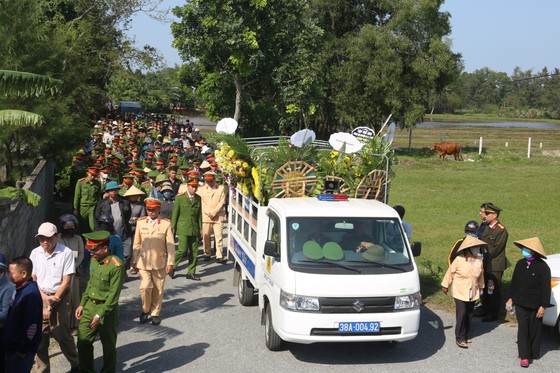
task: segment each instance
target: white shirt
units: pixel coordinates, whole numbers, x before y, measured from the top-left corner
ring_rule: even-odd
[[[54,294],[61,285],[63,276],[68,275],[72,275],[75,273],[74,264],[74,258],[72,250],[58,242],[52,254],[48,255],[40,245],[32,251],[30,255],[30,258],[33,264],[33,273],[37,278],[37,285],[47,294]]]

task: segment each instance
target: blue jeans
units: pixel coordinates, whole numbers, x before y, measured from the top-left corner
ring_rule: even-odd
[[[18,353],[6,352],[6,365],[7,369],[6,372],[11,373],[29,373],[32,368],[34,363],[35,353],[29,352],[24,356],[22,356]]]

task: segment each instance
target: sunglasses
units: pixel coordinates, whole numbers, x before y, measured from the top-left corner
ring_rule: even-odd
[[[148,208],[146,209],[148,212],[152,212],[157,211],[157,208]]]
[[[104,246],[102,245],[97,245],[99,246],[89,248],[89,251],[92,253],[94,253],[100,250],[102,250],[100,249]]]
[[[487,210],[483,212],[486,216],[487,215],[493,214],[496,212],[494,211],[489,211]]]

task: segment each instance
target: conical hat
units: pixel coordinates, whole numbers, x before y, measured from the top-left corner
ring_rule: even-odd
[[[125,192],[124,197],[135,196],[141,196],[146,194],[141,190],[133,185]]]
[[[536,252],[544,258],[546,258],[546,254],[544,249],[538,237],[534,237],[526,239],[522,240],[516,241],[513,243],[520,248],[527,248]]]
[[[461,245],[458,249],[457,252],[458,253],[463,250],[474,247],[482,246],[486,247],[487,243],[475,237],[471,236],[467,236],[463,241]]]

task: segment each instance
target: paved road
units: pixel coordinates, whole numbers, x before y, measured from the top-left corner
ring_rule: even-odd
[[[264,345],[264,329],[260,324],[259,307],[243,307],[238,303],[232,283],[232,263],[224,265],[200,262],[198,271],[202,278],[201,282],[188,281],[184,276],[167,281],[162,315],[164,320],[160,326],[139,323],[140,303],[138,291],[139,277],[132,277],[125,284],[121,297],[121,319],[118,340],[118,371],[135,372],[214,372],[220,371],[237,372],[341,372],[345,371],[360,372],[375,370],[381,372],[444,372],[464,370],[478,372],[511,372],[519,370],[515,340],[516,328],[507,323],[499,324],[483,324],[476,318],[473,327],[475,339],[468,350],[459,349],[454,343],[454,315],[422,307],[420,335],[414,340],[390,347],[382,343],[347,343],[303,345],[289,344],[281,352],[269,352]],[[547,327],[543,333],[542,357],[530,369],[542,372],[557,372],[560,365],[560,336]],[[65,372],[69,367],[59,352],[55,352],[53,372]],[[101,345],[95,342],[96,364],[101,367]],[[180,272],[186,271],[182,265]]]

